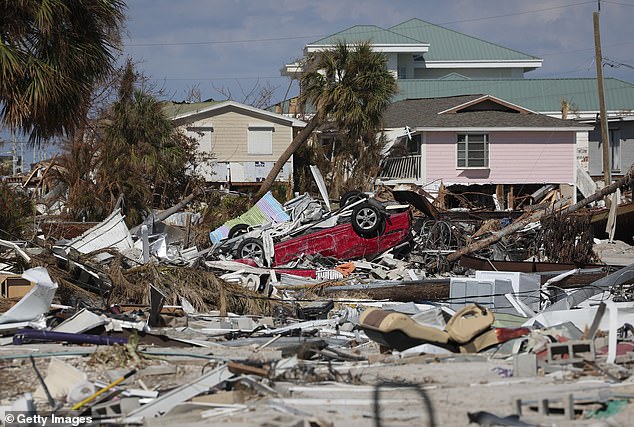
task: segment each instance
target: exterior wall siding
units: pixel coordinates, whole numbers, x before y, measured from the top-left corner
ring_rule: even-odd
[[[592,176],[599,176],[603,174],[602,159],[602,148],[599,142],[601,138],[600,131],[598,126],[593,130],[589,132],[588,139],[589,139],[588,144],[589,168],[588,172]]]
[[[201,170],[202,175],[209,181],[225,182],[230,175],[233,182],[254,182],[263,180],[279,157],[292,141],[292,126],[270,121],[233,111],[227,111],[211,117],[201,119],[183,126],[184,129],[191,128],[198,129],[211,128],[211,141],[201,141],[200,148],[211,152],[214,157],[212,166]],[[272,154],[248,154],[248,130],[249,126],[272,127]],[[287,181],[292,167],[292,156],[278,176],[277,180]],[[194,131],[188,131],[189,135],[199,139],[200,135]]]
[[[523,68],[426,68],[424,62],[418,62],[413,60],[413,54],[409,53],[391,54],[387,57],[391,60],[389,69],[394,70],[405,70],[405,79],[438,79],[452,73],[460,74],[473,79],[500,79],[523,78],[524,74]],[[398,56],[397,64],[394,64],[394,56]]]
[[[577,160],[583,169],[586,173],[589,169],[589,157],[588,152],[589,148],[588,143],[589,141],[588,136],[588,132],[577,132],[576,137]]]
[[[220,162],[241,161],[276,161],[292,140],[292,127],[274,123],[235,112],[227,112],[212,117],[203,119],[190,124],[186,127],[209,127],[213,128],[211,148],[216,160]],[[249,155],[247,143],[248,133],[248,126],[272,126],[274,129],[272,137],[272,155]]]
[[[435,68],[427,68],[417,67],[412,70],[411,77],[407,78],[424,79],[440,79],[449,74],[454,73],[459,74],[471,79],[510,79],[523,78],[523,69],[519,68]]]
[[[489,169],[457,169],[456,152],[457,132],[426,132],[425,139],[426,143],[425,158],[426,182],[441,180],[446,184],[502,184],[557,183],[575,184],[575,171],[574,167],[576,159],[575,132],[541,132],[537,131],[533,132],[487,132],[489,136]]]
[[[621,173],[625,173],[634,162],[634,122],[628,121],[614,123],[609,123],[609,129],[618,129],[621,142]],[[602,147],[599,143],[600,139],[600,130],[598,126],[593,131],[589,132],[588,152],[589,160],[589,172],[592,177],[603,177],[602,151]]]

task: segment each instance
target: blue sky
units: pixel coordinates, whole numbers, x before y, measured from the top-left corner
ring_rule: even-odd
[[[163,88],[167,99],[182,100],[190,89],[196,87],[203,98],[226,99],[222,91],[231,93],[233,99],[241,102],[256,85],[275,87],[274,102],[283,99],[289,89],[289,79],[280,75],[281,66],[300,57],[305,44],[355,25],[375,25],[386,28],[412,18],[417,18],[544,59],[542,68],[525,75],[532,78],[594,77],[596,73],[594,59],[593,12],[597,10],[597,1],[567,0],[451,0],[440,1],[418,0],[312,0],[128,0],[127,32],[123,55],[130,56],[157,87]],[[634,82],[634,0],[602,0],[600,13],[601,41],[604,60],[614,66],[604,66],[604,77],[615,77]],[[289,94],[295,94],[296,88],[291,86]]]
[[[385,29],[414,17],[544,59],[542,68],[526,74],[527,78],[595,77],[593,22],[592,13],[597,10],[597,0],[312,0],[128,0],[127,20],[122,59],[129,56],[157,88],[164,88],[163,99],[183,100],[190,88],[197,87],[203,99],[227,99],[220,91],[230,91],[234,100],[241,102],[256,85],[275,87],[273,103],[297,92],[295,87],[289,87],[289,78],[280,76],[282,66],[301,57],[304,45],[355,25],[376,25]],[[603,58],[613,66],[604,66],[604,77],[615,77],[634,83],[634,0],[602,0],[600,18]],[[11,148],[5,144],[0,149],[3,155]],[[5,133],[0,133],[0,139],[9,139]]]

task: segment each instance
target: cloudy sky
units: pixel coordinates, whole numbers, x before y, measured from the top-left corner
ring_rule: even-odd
[[[234,100],[241,101],[256,85],[275,87],[274,102],[283,99],[288,89],[289,79],[280,75],[281,67],[301,56],[304,45],[355,25],[376,25],[385,29],[414,17],[544,59],[542,69],[528,73],[526,77],[564,78],[569,77],[594,77],[596,73],[594,62],[593,12],[597,10],[597,1],[561,0],[311,0],[128,0],[127,29],[124,51],[156,85],[166,90],[166,98],[182,100],[191,88],[198,88],[202,98],[225,99],[221,92],[230,92]],[[601,41],[604,59],[614,66],[604,66],[604,77],[615,77],[634,82],[634,0],[602,0],[600,13]],[[296,89],[290,88],[291,96]]]

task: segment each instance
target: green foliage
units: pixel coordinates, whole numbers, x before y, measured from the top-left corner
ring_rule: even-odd
[[[120,44],[120,32],[123,26],[125,5],[122,0],[102,0],[98,1],[78,0],[0,0],[0,103],[2,107],[0,114],[0,122],[8,128],[30,134],[33,141],[71,132],[80,125],[84,110],[91,99],[93,87],[110,72],[115,54]]]
[[[67,206],[70,215],[78,219],[101,220],[114,209],[119,199],[123,201],[122,208],[129,226],[139,224],[152,208],[166,208],[176,203],[194,189],[199,180],[190,173],[198,162],[196,141],[175,128],[172,123],[162,112],[161,103],[150,94],[135,87],[136,76],[132,65],[129,61],[121,75],[118,99],[97,121],[100,125],[97,129],[85,129],[84,133],[68,143],[65,154],[60,162],[65,168],[61,179],[68,184],[69,190]]]
[[[317,164],[325,178],[332,197],[336,197],[350,189],[368,190],[376,174],[385,143],[384,138],[377,137],[381,124],[382,112],[389,105],[391,98],[396,92],[396,81],[387,69],[386,58],[383,54],[372,51],[370,43],[362,43],[352,47],[340,42],[334,49],[313,54],[307,58],[307,72],[302,76],[303,92],[303,102],[312,102],[317,108],[317,114],[335,130],[332,134],[330,147],[317,143],[305,150],[296,157],[296,163],[301,171],[303,161],[313,162],[304,164]],[[312,177],[302,171],[297,178],[297,182],[306,186],[306,190],[313,187]]]
[[[348,136],[348,140],[356,140],[379,128],[383,111],[389,104],[393,95],[398,91],[395,78],[387,69],[387,58],[383,53],[373,51],[369,41],[350,46],[340,41],[334,48],[310,54],[306,62],[306,70],[301,79],[303,103],[310,102],[316,107],[317,113],[323,120],[327,119],[336,123],[340,131]]]
[[[387,59],[382,53],[373,51],[369,41],[350,46],[340,41],[333,49],[308,54],[303,67],[305,71],[301,77],[301,91],[300,104],[310,103],[315,107],[316,113],[296,136],[278,160],[264,181],[257,195],[262,196],[271,186],[285,163],[309,138],[318,125],[329,122],[337,128],[344,144],[343,150],[347,150],[353,155],[358,146],[349,144],[362,141],[373,144],[371,140],[381,127],[382,114],[397,91],[396,79],[387,69]],[[348,179],[345,175],[338,175],[338,178]],[[364,177],[369,175],[366,170],[362,172]],[[368,164],[365,160],[360,163]]]
[[[33,206],[30,198],[26,195],[16,191],[4,182],[0,183],[0,238],[11,240],[21,236],[33,215]]]
[[[325,147],[318,143],[298,155],[301,170],[301,161],[310,161],[317,164],[325,178],[332,197],[336,197],[346,191],[352,189],[367,189],[377,171],[385,141],[377,136],[381,123],[382,114],[397,90],[395,78],[387,69],[387,58],[381,53],[373,51],[370,44],[367,42],[352,46],[340,43],[333,49],[312,54],[307,58],[306,73],[302,76],[303,102],[311,102],[316,106],[318,115],[336,128],[330,147]],[[298,181],[312,187],[312,178],[301,172]]]

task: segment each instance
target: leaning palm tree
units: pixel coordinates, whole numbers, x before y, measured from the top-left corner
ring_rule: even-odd
[[[109,73],[120,42],[120,33],[123,28],[125,4],[123,0],[0,0],[0,123],[13,131],[29,133],[33,142],[71,132],[79,125],[95,84]]]
[[[365,42],[350,46],[341,41],[331,50],[325,50],[311,54],[306,59],[304,72],[300,80],[301,93],[300,102],[304,105],[310,102],[317,110],[305,127],[299,132],[275,164],[258,191],[256,198],[263,196],[270,188],[283,166],[298,148],[304,144],[316,128],[327,120],[335,122],[341,132],[345,132],[350,139],[359,139],[379,127],[383,111],[389,104],[397,89],[395,77],[387,70],[387,59],[383,54],[373,51],[370,42]]]

